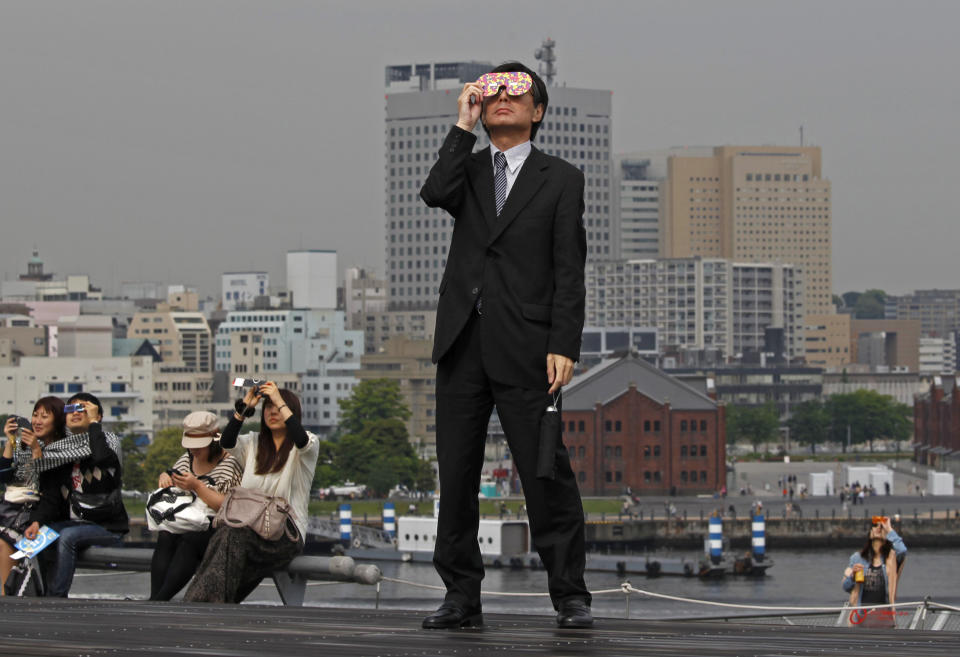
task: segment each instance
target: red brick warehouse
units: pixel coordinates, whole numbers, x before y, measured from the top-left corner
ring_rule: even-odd
[[[716,492],[726,483],[724,407],[706,395],[635,356],[605,362],[576,377],[563,391],[564,440],[583,495],[620,495],[628,486],[636,494],[691,494]]]
[[[949,469],[947,461],[951,459],[955,466],[957,456],[960,451],[960,389],[956,378],[935,376],[928,392],[915,397],[914,408],[915,461],[939,469]]]

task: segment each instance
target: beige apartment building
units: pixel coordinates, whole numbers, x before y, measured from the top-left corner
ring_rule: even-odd
[[[880,365],[895,369],[904,369],[908,372],[919,372],[919,364],[921,324],[920,320],[892,320],[884,319],[862,320],[853,319],[851,323],[850,339],[851,351],[851,362],[869,365]],[[877,356],[870,356],[864,351],[875,344],[879,348]]]
[[[229,333],[230,362],[230,378],[242,377],[247,378],[264,378],[264,356],[262,347],[263,333],[259,331],[242,331]]]
[[[386,379],[398,381],[403,399],[412,413],[407,425],[410,441],[423,457],[434,458],[436,453],[435,391],[436,368],[431,359],[433,340],[416,340],[403,337],[396,337],[388,340],[378,353],[364,355],[361,359],[361,369],[356,372],[356,378],[361,380]]]
[[[436,310],[418,310],[416,311],[389,311],[366,313],[360,316],[360,325],[355,327],[364,330],[364,351],[368,354],[376,353],[385,348],[386,342],[392,338],[405,337],[415,340],[422,340],[433,341],[436,322]]]
[[[809,314],[804,317],[805,364],[816,367],[821,367],[829,371],[835,371],[843,368],[851,362],[851,316],[847,314]]]
[[[830,314],[826,315],[806,315],[804,333],[806,363],[811,366],[822,367],[829,371],[838,371],[843,369],[876,371],[878,367],[894,371],[919,372],[921,322],[917,320],[890,320],[886,319],[860,320],[854,319],[848,314]]]
[[[22,357],[39,356],[47,356],[48,343],[47,328],[43,326],[38,326],[31,317],[22,315],[0,316],[0,366],[18,366]]]
[[[739,262],[782,262],[799,266],[804,282],[804,301],[807,313],[832,314],[831,182],[822,177],[820,147],[756,146],[723,146],[714,148],[712,157],[671,156],[667,164],[667,181],[661,188],[661,256],[673,258],[696,256],[733,259]]]
[[[210,372],[213,368],[211,331],[204,316],[199,312],[163,311],[139,312],[135,314],[128,329],[128,337],[147,339],[153,344],[166,365],[180,364],[194,371]]]
[[[209,410],[213,400],[213,373],[209,371],[198,372],[181,365],[170,365],[158,362],[153,364],[153,374],[154,396],[153,417],[155,430],[180,424],[183,418],[191,412],[198,410]]]

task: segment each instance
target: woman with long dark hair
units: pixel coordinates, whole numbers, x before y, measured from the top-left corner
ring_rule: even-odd
[[[250,528],[221,526],[215,530],[198,571],[185,596],[186,601],[227,602],[239,603],[252,592],[263,578],[284,567],[302,550],[306,529],[309,495],[319,451],[319,438],[302,427],[300,401],[294,393],[269,382],[248,390],[243,398],[236,403],[236,411],[221,435],[221,445],[243,465],[244,472],[240,487],[259,490],[272,497],[281,497],[290,504],[292,520],[284,533],[276,540],[265,539]],[[263,400],[259,433],[239,434],[244,418],[250,416]]]
[[[239,484],[243,473],[241,464],[221,448],[217,415],[206,411],[197,411],[187,415],[183,421],[184,432],[181,443],[187,450],[177,461],[171,470],[160,474],[158,483],[161,488],[175,487],[185,491],[192,491],[213,513],[219,509],[227,491]],[[151,563],[151,600],[169,601],[189,582],[199,566],[213,532],[209,526],[202,530],[177,532],[165,531],[161,525]]]
[[[4,426],[4,433],[7,437],[0,459],[0,483],[6,484],[7,488],[0,504],[0,595],[4,595],[3,586],[15,563],[10,557],[15,551],[14,545],[21,537],[25,529],[35,521],[44,524],[49,521],[62,520],[59,505],[53,504],[41,505],[39,473],[33,466],[33,459],[41,456],[43,447],[66,436],[66,419],[63,400],[48,395],[36,401],[30,420],[31,428],[22,428],[18,439],[19,426],[16,416],[10,416]]]
[[[875,517],[865,545],[860,551],[852,554],[842,582],[843,589],[850,593],[849,604],[856,607],[862,606],[895,604],[898,585],[898,561],[905,556],[907,549],[902,539],[892,528],[888,517]],[[872,626],[885,625],[893,626],[894,612],[892,608],[873,611],[882,613],[867,614],[866,610],[854,610],[850,618],[852,624],[862,624],[868,615],[875,619],[867,624]]]

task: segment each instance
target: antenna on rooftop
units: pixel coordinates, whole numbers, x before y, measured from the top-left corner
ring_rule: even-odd
[[[556,45],[554,40],[549,37],[542,42],[541,47],[535,50],[534,55],[536,59],[540,61],[538,69],[538,73],[544,78],[547,85],[552,86],[556,73],[556,68],[554,64],[556,57],[554,51]]]
[[[800,124],[799,128],[800,140],[800,146],[803,147],[804,143],[804,129],[803,124]]]

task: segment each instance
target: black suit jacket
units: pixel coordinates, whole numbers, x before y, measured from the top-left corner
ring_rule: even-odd
[[[439,156],[420,192],[428,207],[440,207],[454,217],[453,235],[439,292],[433,361],[438,362],[449,350],[474,310],[477,298],[482,297],[482,358],[489,377],[501,383],[534,389],[547,386],[546,355],[550,352],[578,360],[584,319],[586,237],[583,225],[584,174],[573,166],[534,147],[518,173],[500,216],[496,216],[492,160],[489,148],[472,154],[477,136],[454,126],[443,143]]]

